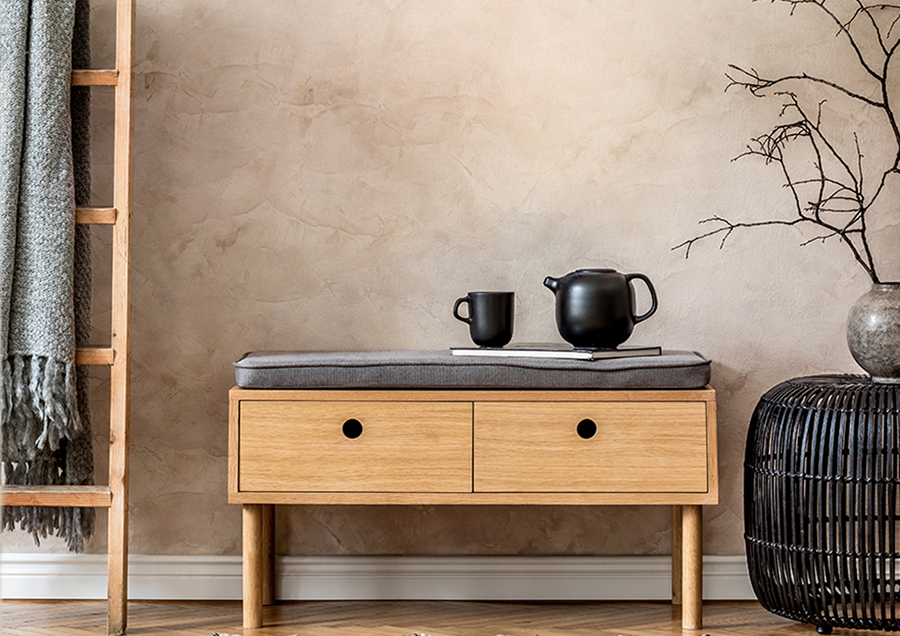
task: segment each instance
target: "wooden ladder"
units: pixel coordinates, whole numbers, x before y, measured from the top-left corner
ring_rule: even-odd
[[[110,365],[110,407],[109,486],[3,486],[2,506],[54,506],[108,508],[108,634],[124,634],[127,620],[128,493],[130,383],[130,335],[132,175],[132,88],[134,33],[134,0],[116,0],[116,68],[105,70],[72,70],[72,86],[115,86],[113,206],[76,208],[76,224],[109,225],[113,227],[111,332],[110,345],[78,347],[75,359],[78,365]]]

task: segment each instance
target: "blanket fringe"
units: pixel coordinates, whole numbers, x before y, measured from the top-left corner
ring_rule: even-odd
[[[91,508],[51,507],[4,507],[2,511],[2,529],[6,531],[15,530],[17,526],[22,530],[31,534],[37,546],[42,539],[46,539],[51,533],[58,537],[64,538],[70,551],[83,554],[87,539],[93,535],[96,517],[96,511]],[[3,462],[6,483],[21,485],[64,485],[66,481],[57,466],[57,459],[43,459],[30,462]]]
[[[60,440],[73,438],[81,429],[76,393],[76,364],[52,360],[45,356],[12,355],[2,362],[2,394],[0,398],[0,425],[2,425],[3,457],[14,462],[34,461],[45,448],[55,452],[60,446]]]
[[[88,458],[83,475],[73,467],[67,477],[60,466],[68,466],[67,454],[90,453],[90,440],[79,416],[77,393],[78,370],[74,363],[59,362],[43,356],[13,355],[3,361],[2,386],[0,393],[0,419],[3,441],[3,461],[4,483],[22,486],[56,486],[92,483],[90,466],[94,463]],[[4,507],[0,526],[4,530],[15,530],[17,526],[32,536],[36,545],[52,534],[64,538],[70,551],[81,553],[94,531],[96,512],[93,508],[78,508],[42,506]]]
[[[76,388],[77,369],[75,364],[56,361],[45,356],[13,355],[2,361],[2,389],[0,393],[0,427],[2,431],[4,482],[13,485],[72,485],[72,476],[66,477],[60,467],[65,465],[66,447],[74,448],[89,442],[76,439],[83,428],[79,413]],[[17,527],[31,534],[37,545],[51,534],[65,538],[69,551],[83,553],[86,541],[93,533],[96,514],[92,508],[27,507],[4,507],[2,513],[2,530],[13,530]],[[81,482],[91,483],[90,472]]]

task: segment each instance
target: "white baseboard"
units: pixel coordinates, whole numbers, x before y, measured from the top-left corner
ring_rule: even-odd
[[[663,600],[670,598],[670,559],[664,556],[602,557],[285,557],[278,558],[276,573],[277,598],[288,600],[436,600],[630,600],[634,599]],[[166,556],[132,555],[129,559],[129,597],[134,600],[237,600],[241,598],[241,557],[232,556]],[[106,595],[106,556],[98,555],[36,554],[1,554],[0,559],[0,596],[9,599],[104,599]],[[704,598],[712,600],[754,599],[744,556],[708,556],[704,558]]]

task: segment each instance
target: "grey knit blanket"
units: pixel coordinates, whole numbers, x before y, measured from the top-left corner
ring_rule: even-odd
[[[87,397],[87,373],[75,365],[75,343],[89,342],[91,305],[90,228],[75,225],[75,205],[90,201],[90,88],[70,88],[71,68],[89,68],[89,0],[1,0],[0,5],[0,359],[2,363],[2,390],[0,394],[0,421],[5,484],[64,485],[92,483],[93,464]],[[37,541],[52,534],[66,538],[69,548],[80,553],[93,530],[93,509],[38,507],[3,508],[3,529],[20,528],[32,534]]]

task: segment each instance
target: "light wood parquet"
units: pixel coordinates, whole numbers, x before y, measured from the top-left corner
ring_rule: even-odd
[[[665,603],[630,602],[626,603],[512,603],[439,601],[291,602],[265,608],[265,628],[245,631],[241,626],[241,606],[239,602],[193,602],[131,601],[129,605],[128,634],[135,636],[226,636],[409,636],[413,634],[435,636],[745,636],[816,636],[813,628],[772,615],[753,602],[709,602],[704,604],[704,629],[695,631],[680,628],[680,610]],[[0,609],[4,636],[93,636],[106,634],[106,604],[101,601],[4,601]],[[835,636],[870,635],[876,632],[835,630]]]

